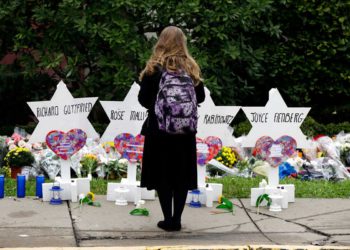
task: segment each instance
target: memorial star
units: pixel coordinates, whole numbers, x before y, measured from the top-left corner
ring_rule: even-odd
[[[30,138],[30,143],[41,142],[45,142],[47,133],[53,130],[59,130],[65,132],[67,132],[72,129],[82,129],[87,135],[87,136],[94,139],[100,137],[88,119],[88,116],[91,110],[98,98],[96,97],[78,98],[74,98],[63,81],[60,81],[55,92],[50,101],[43,101],[27,102],[27,103],[37,118],[39,122]]]
[[[241,107],[253,127],[242,143],[243,147],[254,147],[258,139],[263,136],[270,136],[273,140],[277,140],[280,136],[287,135],[293,137],[297,142],[297,147],[302,148],[306,148],[310,147],[310,143],[308,142],[306,136],[301,132],[300,126],[306,117],[311,108],[295,107],[287,107],[282,97],[277,89],[275,87],[269,91],[269,100],[265,107]]]
[[[102,142],[110,141],[114,141],[114,139],[118,134],[125,133],[129,133],[135,136],[141,132],[141,129],[145,119],[147,118],[147,110],[139,104],[138,99],[138,95],[140,88],[138,84],[134,82],[126,96],[123,101],[100,101],[101,104],[107,115],[110,120],[110,124],[108,126],[101,139]]]
[[[235,140],[232,134],[233,133],[233,129],[230,124],[238,112],[241,107],[239,106],[216,106],[211,97],[210,92],[206,87],[205,92],[206,97],[204,102],[200,104],[198,111],[199,116],[197,130],[197,137],[201,138],[205,138],[209,136],[214,136],[219,137],[222,141],[223,145],[227,146],[231,146],[235,144]]]

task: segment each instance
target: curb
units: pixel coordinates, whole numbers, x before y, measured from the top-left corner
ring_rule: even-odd
[[[176,250],[174,249],[183,250],[349,250],[350,246],[344,247],[346,246],[318,246],[306,245],[302,246],[292,245],[246,245],[240,246],[220,245],[198,246],[192,245],[194,246],[162,246],[146,247],[145,250]]]
[[[349,250],[350,246],[324,246],[302,245],[244,245],[240,246],[228,245],[210,245],[206,246],[200,245],[193,245],[189,246],[185,245],[183,246],[179,245],[179,246],[148,246],[117,247],[119,246],[113,247],[39,247],[35,247],[36,249],[43,250],[77,250],[75,249],[84,250]],[[2,250],[33,250],[33,248],[2,248]]]

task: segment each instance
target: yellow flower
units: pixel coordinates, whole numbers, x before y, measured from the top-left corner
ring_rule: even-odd
[[[97,156],[96,156],[93,154],[86,154],[84,157],[88,159],[97,160]]]
[[[218,157],[217,160],[220,161],[222,160],[222,157]]]
[[[114,147],[114,142],[113,141],[109,141],[102,144],[103,147],[109,146],[110,147]]]
[[[93,192],[88,192],[87,195],[87,197],[93,201],[95,200],[95,196]]]
[[[218,203],[221,204],[222,202],[222,197],[224,196],[220,195],[219,195],[218,199]]]

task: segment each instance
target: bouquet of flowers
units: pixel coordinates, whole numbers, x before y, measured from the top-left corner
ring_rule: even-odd
[[[341,160],[344,164],[349,166],[350,164],[350,142],[347,142],[343,144],[340,147],[340,156]]]
[[[224,146],[215,157],[215,159],[221,163],[229,168],[233,168],[235,163],[237,162],[237,159],[233,150],[229,147]]]
[[[15,149],[17,147],[28,148],[30,151],[32,147],[32,145],[28,143],[29,137],[29,136],[24,130],[19,128],[15,128],[15,130],[11,137],[6,138],[6,143],[9,150]]]
[[[16,167],[31,166],[35,160],[33,155],[29,149],[20,147],[16,147],[8,152],[5,157],[4,159],[5,163],[6,166],[11,167]]]
[[[93,174],[91,173],[97,168],[98,164],[98,159],[96,155],[92,154],[85,154],[82,158],[80,162],[82,166],[81,172],[86,176],[89,174]]]

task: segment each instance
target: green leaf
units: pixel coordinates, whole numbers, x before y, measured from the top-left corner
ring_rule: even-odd
[[[221,209],[225,209],[231,212],[233,211],[233,203],[231,201],[226,198],[222,197],[222,199],[220,200],[222,200],[221,204],[216,207],[216,208]]]
[[[90,198],[86,197],[85,196],[82,200],[81,198],[79,203],[82,204],[86,204],[91,206],[100,207],[101,207],[101,203],[99,202],[93,202]]]
[[[271,199],[270,199],[268,194],[264,194],[260,195],[257,199],[256,203],[256,207],[259,207],[264,200],[268,201],[267,202],[267,204],[268,208],[271,204]]]
[[[145,208],[135,208],[137,209],[133,209],[130,213],[130,215],[141,216],[149,216],[149,211]]]

